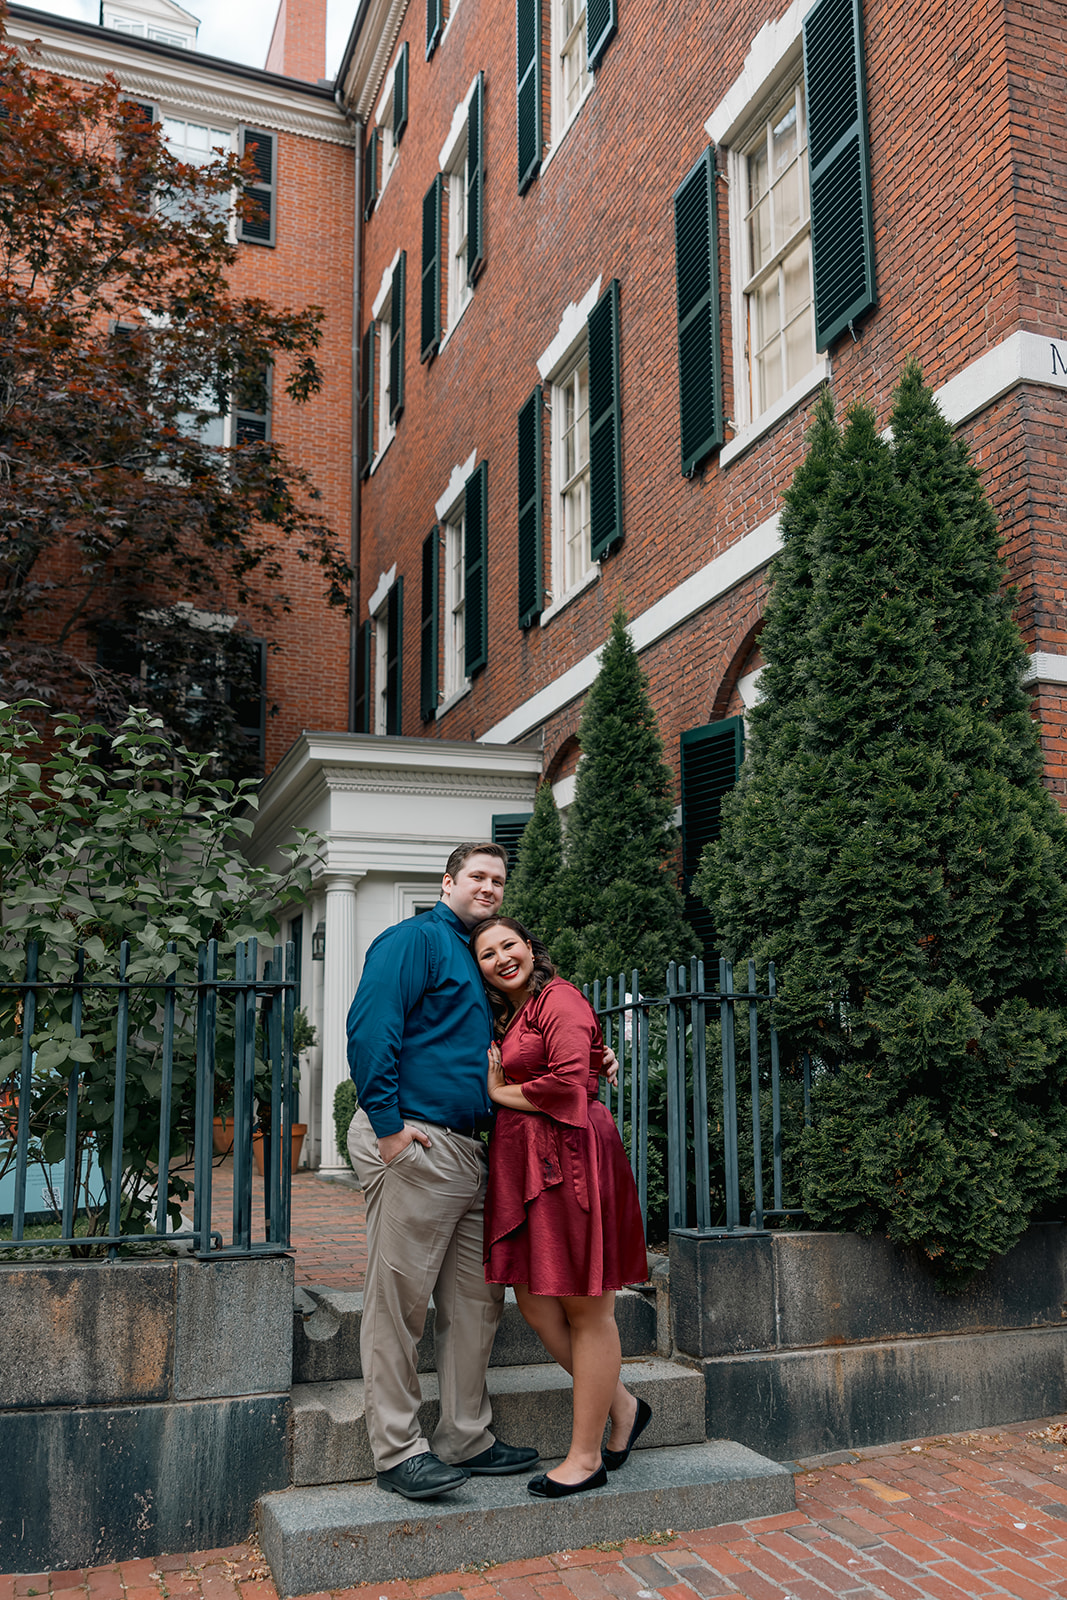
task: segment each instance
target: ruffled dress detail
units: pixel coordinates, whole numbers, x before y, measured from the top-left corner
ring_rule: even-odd
[[[535,1294],[589,1296],[647,1280],[647,1268],[643,1227],[634,1179],[613,1117],[597,1097],[604,1041],[593,1009],[572,984],[556,977],[516,1015],[501,1045],[505,1075],[539,1109],[534,1113],[498,1107],[492,1136],[485,1213],[485,1268],[487,1282],[528,1285]]]

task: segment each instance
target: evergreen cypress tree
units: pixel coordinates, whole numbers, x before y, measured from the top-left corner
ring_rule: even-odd
[[[881,1229],[926,1251],[947,1287],[960,1282],[1014,1242],[1033,1215],[1060,1193],[1067,1157],[1067,1040],[1064,950],[1067,939],[1067,824],[1042,783],[1037,735],[1021,685],[1025,652],[1005,596],[993,515],[964,444],[953,436],[914,364],[908,364],[894,399],[891,445],[881,438],[870,409],[854,405],[839,436],[823,408],[789,503],[797,551],[776,570],[763,644],[769,667],[762,686],[776,702],[758,710],[739,789],[724,810],[723,835],[702,862],[698,890],[719,915],[727,948],[778,961],[782,976],[780,1020],[797,1048],[811,1049],[817,1065],[816,1123],[805,1144],[804,1202],[812,1222],[839,1228]]]
[[[567,831],[560,911],[565,924],[550,946],[562,973],[580,983],[638,968],[644,988],[661,992],[668,961],[697,954],[697,941],[684,917],[674,860],[679,836],[673,824],[673,782],[647,688],[621,607],[615,613],[597,677],[588,694],[579,731],[582,754]]]
[[[560,878],[563,868],[563,839],[561,822],[550,783],[539,785],[532,816],[521,835],[514,870],[509,874],[502,908],[505,914],[516,918],[550,945],[559,933],[564,917],[560,894]]]

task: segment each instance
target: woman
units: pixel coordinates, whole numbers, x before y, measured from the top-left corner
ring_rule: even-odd
[[[490,1049],[489,1094],[497,1107],[486,1199],[485,1252],[487,1282],[513,1284],[521,1312],[555,1360],[573,1376],[573,1423],[569,1453],[556,1468],[529,1481],[529,1491],[539,1497],[556,1498],[604,1485],[607,1471],[621,1467],[652,1416],[647,1403],[632,1396],[620,1380],[621,1350],[614,1314],[615,1289],[647,1277],[644,1235],[636,1188],[614,1120],[596,1096],[604,1042],[594,1011],[575,987],[557,976],[544,946],[513,919],[494,915],[476,924],[469,939],[493,1008],[501,1044]],[[613,1424],[607,1449],[600,1448],[608,1416]]]

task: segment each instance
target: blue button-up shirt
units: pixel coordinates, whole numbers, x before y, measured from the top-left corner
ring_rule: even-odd
[[[463,923],[443,900],[430,910],[387,929],[370,946],[347,1021],[348,1059],[360,1103],[379,1138],[400,1132],[406,1118],[466,1129],[476,1124],[487,1126],[491,1112],[487,1089],[487,1051],[492,1038],[491,1013]]]

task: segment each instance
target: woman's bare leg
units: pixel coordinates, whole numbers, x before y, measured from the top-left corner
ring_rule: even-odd
[[[571,1329],[562,1300],[557,1297],[531,1294],[525,1284],[515,1286],[516,1298],[523,1317],[539,1337],[553,1359],[567,1372],[573,1376]],[[626,1448],[637,1410],[637,1401],[620,1380],[616,1384],[609,1411],[612,1427],[607,1443],[608,1448],[619,1451]],[[610,1296],[612,1321],[614,1322],[614,1292]]]

